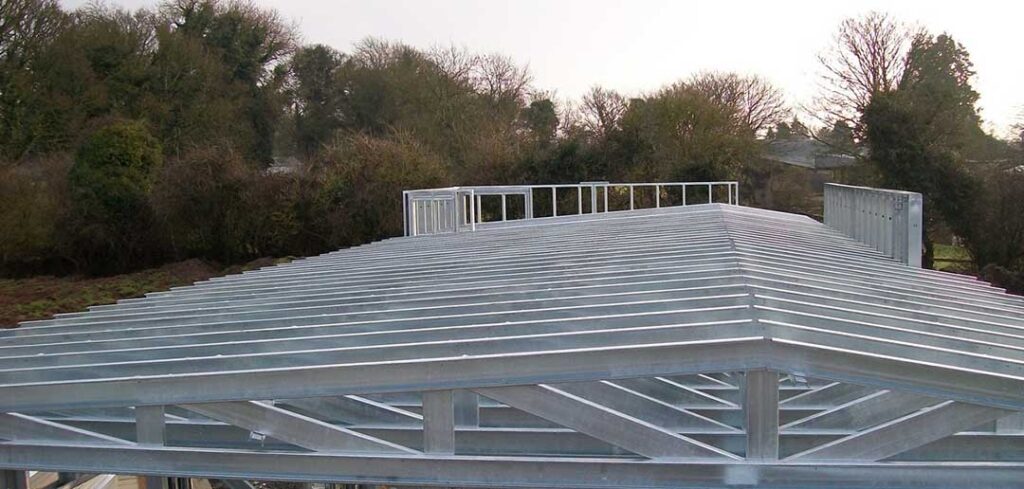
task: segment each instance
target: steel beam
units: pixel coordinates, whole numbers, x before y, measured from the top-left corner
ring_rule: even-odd
[[[97,433],[32,416],[16,413],[0,413],[0,439],[37,442],[86,443],[118,445],[133,445],[129,441]]]
[[[554,422],[647,457],[657,458],[738,459],[735,455],[629,416],[607,407],[594,403],[547,385],[473,389],[479,394]]]
[[[305,370],[287,369],[122,379],[81,384],[18,386],[0,386],[0,410],[44,410],[58,408],[113,406],[138,404],[138,399],[145,399],[147,404],[174,404],[246,398],[256,392],[276,398],[296,398],[381,392],[399,392],[497,385],[512,383],[523,384],[687,374],[753,368],[764,365],[765,338],[758,336],[745,336],[733,339],[569,350],[509,355],[480,355],[428,360],[334,365]]]
[[[732,427],[658,399],[629,389],[608,381],[557,384],[553,387],[599,405],[607,407],[656,426],[671,430],[687,429],[736,430]]]
[[[960,489],[967,487],[994,489],[1018,489],[1024,474],[1024,463],[848,463],[833,465],[818,463],[770,463],[751,465],[733,461],[711,462],[634,461],[618,459],[503,457],[351,455],[157,448],[107,448],[100,450],[94,447],[0,444],[0,467],[84,472],[98,467],[109,473],[142,473],[214,478],[244,478],[258,480],[335,482],[396,485],[421,485],[455,487],[497,487],[501,486],[620,489],[624,487],[708,489],[753,486],[770,489],[857,489],[867,487],[897,489]]]
[[[947,401],[858,433],[792,456],[787,460],[836,460],[873,461],[882,460],[912,449],[1013,413],[1013,411],[952,401]]]
[[[196,413],[261,434],[273,437],[297,446],[317,451],[401,453],[415,455],[416,451],[388,442],[376,439],[357,432],[258,401],[240,401],[234,402],[191,404],[183,404],[179,406]]]
[[[795,421],[783,426],[782,430],[820,430],[825,429],[860,430],[898,418],[932,405],[939,404],[940,400],[901,391],[881,390],[802,419]]]
[[[276,400],[276,404],[284,405],[316,418],[327,421],[343,422],[349,424],[366,424],[371,423],[402,425],[422,425],[422,416],[415,413],[363,397],[354,395],[347,396]]]

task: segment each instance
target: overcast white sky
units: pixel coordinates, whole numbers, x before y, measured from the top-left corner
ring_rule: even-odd
[[[576,98],[595,84],[629,93],[653,90],[703,69],[760,74],[784,89],[793,106],[809,101],[816,91],[818,66],[816,57],[828,44],[840,20],[872,10],[886,11],[905,21],[919,23],[935,33],[949,32],[970,51],[977,73],[975,87],[981,94],[980,107],[988,128],[1003,136],[1024,112],[1024,59],[1021,55],[1024,3],[1016,0],[992,1],[892,1],[873,0],[829,1],[763,1],[561,0],[476,0],[384,0],[368,1],[256,0],[260,4],[275,8],[298,24],[305,43],[325,43],[345,52],[362,37],[373,36],[399,41],[418,47],[453,44],[478,52],[500,52],[530,66],[537,88],[554,91],[558,97]],[[111,4],[133,8],[157,4],[154,0],[107,0]],[[71,8],[84,4],[86,0],[62,0]]]

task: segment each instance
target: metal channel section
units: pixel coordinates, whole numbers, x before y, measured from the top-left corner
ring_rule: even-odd
[[[739,206],[739,184],[733,181],[696,182],[624,183],[612,183],[605,181],[592,181],[575,184],[548,184],[538,185],[454,187],[403,191],[403,207],[404,235],[411,236],[470,231],[475,231],[478,225],[487,222],[505,222],[510,220],[509,202],[513,196],[522,200],[521,208],[517,209],[518,220],[531,220],[536,218],[534,210],[537,201],[543,198],[549,201],[547,208],[550,215],[543,218],[576,214],[609,212],[609,193],[619,194],[624,202],[628,195],[628,204],[617,210],[632,210],[644,208],[639,202],[641,192],[652,192],[653,204],[646,207],[659,208],[668,203],[668,192],[679,193],[676,205],[686,205],[717,202]],[[497,198],[500,202],[497,213],[488,221],[482,208],[484,198]],[[559,208],[559,201],[574,195],[575,205],[569,210]],[[698,202],[692,197],[698,192],[703,199]],[[588,201],[589,209],[583,204]]]
[[[25,470],[258,480],[293,480],[400,486],[580,488],[1019,488],[1024,474],[1024,300],[970,277],[911,267],[841,232],[802,216],[718,202],[480,223],[474,232],[396,238],[130,299],[0,331],[0,467],[5,487],[20,487]],[[454,197],[468,201],[475,216],[475,188]]]
[[[919,193],[827,183],[824,190],[824,223],[868,245],[895,259],[914,267],[921,267],[923,223],[923,199]]]

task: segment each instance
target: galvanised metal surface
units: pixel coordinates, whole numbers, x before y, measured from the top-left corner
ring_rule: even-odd
[[[917,267],[921,266],[923,226],[923,196],[919,193],[826,183],[824,191],[824,219],[825,223],[901,262]]]
[[[0,468],[448,486],[627,487],[1016,487],[1024,474],[1024,301],[972,278],[910,267],[806,217],[724,204],[699,205],[483,223],[473,232],[397,238],[31,323],[0,333],[0,414],[0,464]]]

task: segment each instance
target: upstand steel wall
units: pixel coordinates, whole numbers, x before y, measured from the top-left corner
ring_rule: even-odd
[[[824,218],[825,224],[855,239],[871,246],[894,259],[915,267],[921,267],[922,245],[922,226],[923,206],[922,197],[920,193],[843,185],[830,183],[825,185],[824,196],[825,203]]]

